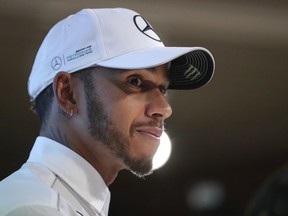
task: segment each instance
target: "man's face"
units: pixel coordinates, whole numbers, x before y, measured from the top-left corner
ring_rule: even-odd
[[[97,142],[99,142],[108,149],[115,161],[121,161],[123,167],[129,170],[138,176],[144,176],[150,174],[152,167],[152,160],[160,143],[160,137],[164,128],[164,120],[170,116],[172,112],[171,108],[164,95],[169,83],[167,80],[167,70],[165,65],[151,69],[123,71],[107,70],[92,72],[92,77],[91,82],[86,83],[86,93],[87,115],[89,124],[88,128],[90,136]]]

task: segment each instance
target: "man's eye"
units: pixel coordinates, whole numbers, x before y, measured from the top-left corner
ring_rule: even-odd
[[[130,79],[126,82],[129,82],[127,83],[133,86],[140,87],[144,84],[143,83],[141,79],[139,78],[132,78]]]
[[[166,95],[167,93],[167,88],[160,86],[159,89],[163,95]]]

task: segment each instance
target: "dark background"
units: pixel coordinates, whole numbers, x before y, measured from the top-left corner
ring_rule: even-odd
[[[288,62],[288,5],[287,1],[248,1],[209,0],[205,1],[185,0],[106,1],[88,0],[0,0],[0,54],[1,64],[0,107],[1,139],[0,179],[18,169],[27,158],[38,131],[38,120],[29,109],[30,104],[26,88],[27,79],[35,56],[39,46],[47,32],[57,21],[85,7],[128,7],[141,13],[152,25],[167,46],[204,46],[214,54],[216,61],[216,74],[211,83],[203,88],[193,91],[170,91],[171,104],[173,108],[173,115],[167,122],[167,128],[172,141],[172,155],[166,165],[144,180],[138,179],[128,172],[122,171],[111,187],[112,197],[110,215],[186,215],[205,216],[209,215],[236,216],[242,214],[254,192],[267,177],[286,163],[288,148],[288,116],[287,112],[288,104]],[[187,198],[191,194],[192,188],[200,182],[212,182],[222,188],[222,199],[218,198],[219,204],[213,207],[193,208]]]

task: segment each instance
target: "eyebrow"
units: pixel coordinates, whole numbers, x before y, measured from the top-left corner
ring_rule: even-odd
[[[156,74],[156,67],[151,67],[153,68],[145,68],[147,71],[153,74]],[[168,86],[170,82],[168,74],[169,72],[169,67],[166,68],[167,72],[166,81],[168,82]]]
[[[151,67],[153,68],[144,68],[153,74],[157,73],[156,72],[156,67]]]

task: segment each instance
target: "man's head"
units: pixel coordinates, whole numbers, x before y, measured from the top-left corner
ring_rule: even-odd
[[[85,158],[89,162],[101,173],[108,169],[112,170],[129,169],[138,175],[143,176],[150,172],[152,165],[152,159],[157,149],[163,129],[164,120],[170,116],[172,112],[171,108],[165,97],[166,89],[194,89],[206,84],[212,77],[214,70],[214,60],[210,52],[203,48],[197,47],[165,47],[151,26],[142,16],[131,10],[118,8],[119,9],[86,9],[61,21],[51,29],[38,51],[28,83],[29,94],[36,103],[35,108],[42,121],[42,134],[65,144]]]

